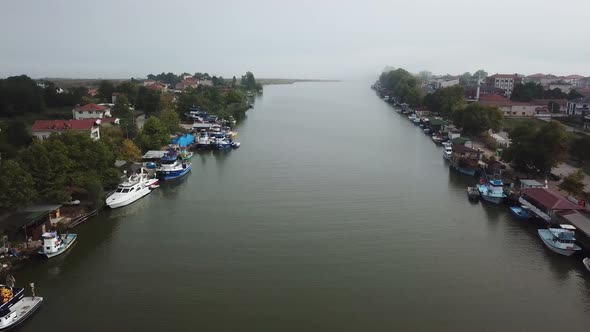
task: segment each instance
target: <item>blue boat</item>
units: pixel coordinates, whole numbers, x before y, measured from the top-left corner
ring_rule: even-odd
[[[156,173],[157,177],[161,180],[170,180],[181,177],[187,174],[191,169],[191,163],[179,160],[181,158],[176,150],[172,148],[169,148],[160,161],[160,167],[156,169]]]
[[[519,219],[527,220],[531,218],[531,217],[527,209],[520,207],[514,206],[516,207],[510,207],[511,214],[512,214]]]
[[[570,230],[559,228],[550,228],[548,229],[539,229],[538,233],[540,237],[546,246],[551,250],[561,255],[570,256],[577,252],[581,251],[581,247],[575,244],[574,232]]]
[[[492,179],[494,180],[489,180],[477,185],[479,191],[482,199],[492,203],[499,204],[508,196],[504,194],[503,185],[503,181],[499,179]]]

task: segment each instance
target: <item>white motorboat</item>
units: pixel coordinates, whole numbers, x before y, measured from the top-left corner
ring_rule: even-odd
[[[131,176],[125,181],[120,184],[114,193],[111,194],[106,200],[106,204],[111,208],[119,208],[128,205],[149,194],[154,185],[157,185],[159,179],[153,178],[148,178],[142,169],[140,174],[135,174]]]
[[[24,297],[24,288],[14,287],[14,278],[11,276],[7,276],[7,285],[0,285],[0,295],[2,298],[2,303],[0,306],[0,331],[3,331],[11,329],[23,322],[33,314],[40,306],[43,300],[42,297],[35,296],[34,291],[34,284],[30,284],[32,291],[32,296]]]
[[[48,258],[51,258],[62,254],[68,250],[77,239],[77,234],[66,234],[60,235],[55,232],[47,232],[42,235],[43,242],[43,246],[38,252],[39,254],[44,255]]]
[[[450,160],[452,156],[452,147],[450,146],[445,146],[443,152],[443,156],[445,159]]]

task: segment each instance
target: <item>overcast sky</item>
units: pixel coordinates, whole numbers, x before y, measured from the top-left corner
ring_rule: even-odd
[[[25,73],[33,77],[58,77],[111,78],[144,77],[149,73],[168,72],[203,72],[230,77],[251,70],[256,77],[277,78],[342,78],[375,76],[387,65],[404,68],[415,72],[426,69],[439,74],[457,74],[482,68],[491,73],[544,73],[590,75],[590,39],[589,30],[590,0],[547,1],[541,0],[391,0],[384,1],[308,0],[235,0],[140,0],[0,0],[0,77]]]

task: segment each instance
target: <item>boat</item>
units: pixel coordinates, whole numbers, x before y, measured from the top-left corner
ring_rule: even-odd
[[[71,201],[60,202],[60,204],[65,205],[73,206],[78,205],[80,204],[80,200],[69,200]]]
[[[23,322],[33,314],[41,305],[43,301],[43,297],[35,296],[34,291],[34,283],[30,284],[32,291],[32,296],[24,296],[25,291],[24,288],[14,287],[14,278],[8,275],[6,285],[0,285],[0,295],[2,299],[2,303],[0,306],[0,331],[4,331],[15,327]]]
[[[527,220],[531,218],[531,216],[527,208],[523,207],[513,206],[515,207],[510,207],[510,210],[511,214],[512,214],[519,219]]]
[[[39,254],[44,255],[48,258],[51,258],[62,254],[67,251],[76,240],[77,238],[77,234],[64,234],[60,235],[55,232],[47,232],[42,234],[43,243],[43,247],[38,251]]]
[[[111,208],[119,208],[130,204],[147,195],[151,192],[150,188],[158,183],[158,179],[154,178],[149,178],[142,168],[140,174],[134,174],[119,185],[115,192],[108,196],[105,204]]]
[[[230,141],[232,148],[239,148],[241,144],[240,142],[236,141],[235,141],[232,139],[230,139]]]
[[[413,122],[416,118],[417,118],[415,114],[410,114],[408,117],[409,120]]]
[[[423,130],[425,134],[429,135],[431,131],[430,128],[424,128]]]
[[[467,190],[468,198],[472,200],[479,200],[480,196],[480,194],[477,188],[473,187],[467,187]]]
[[[199,134],[198,138],[197,139],[197,148],[206,148],[210,147],[210,139],[209,135],[206,130],[203,129]]]
[[[213,144],[218,149],[225,149],[232,148],[232,140],[224,138],[216,138]]]
[[[444,139],[445,138],[437,134],[436,134],[432,136],[432,140],[437,144],[441,144],[443,141]]]
[[[171,163],[165,163],[160,165],[156,172],[158,179],[166,181],[174,179],[179,178],[187,174],[191,169],[191,162],[181,162],[177,160]]]
[[[492,203],[498,204],[502,203],[507,196],[504,192],[503,185],[503,181],[499,179],[491,179],[493,180],[483,181],[479,185],[478,183],[477,187],[481,195],[482,199]]]
[[[587,270],[590,271],[590,258],[587,257],[583,259],[583,263]]]
[[[179,154],[182,160],[187,161],[185,160],[190,160],[193,156],[193,152],[188,151],[188,148],[186,147],[181,147],[180,150]]]
[[[539,236],[547,247],[554,252],[566,256],[570,256],[577,252],[581,251],[581,248],[575,244],[575,239],[573,231],[569,229],[557,228],[551,228],[547,229],[539,229],[538,232]]]
[[[447,147],[452,147],[452,142],[450,141],[444,141],[446,142],[442,142],[442,146],[446,148]]]
[[[416,118],[412,120],[414,124],[415,125],[419,125],[421,123],[421,119],[417,117]]]
[[[450,146],[445,146],[443,152],[443,158],[450,160],[452,156],[452,147]]]

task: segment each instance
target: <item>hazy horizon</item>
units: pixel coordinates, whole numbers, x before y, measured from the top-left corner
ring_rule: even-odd
[[[413,72],[427,70],[437,74],[459,74],[483,69],[490,73],[518,73],[527,75],[539,72],[561,75],[576,74],[590,77],[590,46],[586,42],[584,23],[590,10],[590,0],[572,0],[562,6],[530,0],[495,0],[492,7],[487,1],[474,0],[363,1],[307,1],[280,3],[268,0],[203,2],[173,0],[165,2],[120,0],[106,0],[94,3],[67,0],[0,2],[0,28],[8,33],[1,34],[0,77],[25,74],[32,77],[75,78],[117,78],[144,77],[149,73],[174,72],[204,72],[229,78],[251,71],[259,78],[326,79],[374,78],[386,66],[401,67]]]

